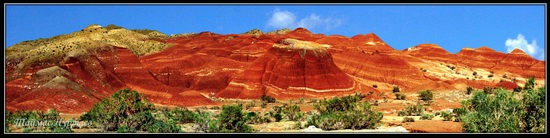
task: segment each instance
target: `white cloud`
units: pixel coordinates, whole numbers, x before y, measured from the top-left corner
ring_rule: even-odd
[[[509,38],[505,41],[505,45],[507,49],[508,52],[510,52],[514,50],[516,48],[520,49],[533,57],[540,59],[544,59],[544,49],[539,48],[537,45],[536,40],[532,40],[532,41],[533,42],[529,43],[522,34],[518,34],[517,39]]]
[[[341,25],[342,24],[342,20],[340,19],[336,19],[327,17],[325,18],[313,13],[308,16],[304,17],[306,18],[297,19],[297,16],[293,13],[289,11],[282,11],[279,9],[275,9],[271,17],[268,21],[266,25],[269,27],[277,29],[288,28],[295,29],[293,28],[302,27],[310,30],[319,27],[325,28],[323,29],[327,30],[331,30]]]
[[[296,16],[292,13],[288,11],[280,11],[279,9],[275,9],[275,11],[272,16],[269,20],[267,24],[269,26],[277,28],[283,28],[291,26],[293,26],[296,18]]]

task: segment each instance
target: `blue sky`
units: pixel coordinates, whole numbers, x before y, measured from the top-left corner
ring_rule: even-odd
[[[545,41],[545,18],[544,5],[374,5],[370,5],[6,5],[5,10],[5,47],[27,40],[32,40],[40,38],[47,38],[62,34],[66,34],[77,31],[91,24],[98,24],[104,26],[111,24],[119,25],[128,29],[152,29],[168,34],[209,31],[221,34],[242,33],[255,28],[265,31],[270,31],[286,27],[293,29],[297,27],[304,27],[314,33],[337,34],[351,37],[358,34],[374,33],[394,48],[400,50],[423,43],[433,43],[441,46],[451,53],[456,53],[465,47],[476,48],[483,46],[487,46],[501,52],[508,52],[518,47],[537,59],[544,59]]]

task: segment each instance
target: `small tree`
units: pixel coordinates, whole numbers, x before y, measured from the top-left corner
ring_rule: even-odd
[[[268,103],[275,103],[276,101],[277,100],[273,97],[265,95],[262,95],[260,99],[262,99],[260,100]]]
[[[250,125],[248,125],[245,115],[242,111],[242,107],[238,105],[223,105],[222,107],[222,111],[219,115],[218,119],[219,121],[219,127],[221,132],[234,132],[239,133],[248,132],[252,132],[253,130]]]
[[[536,86],[535,82],[535,78],[534,77],[530,77],[526,82],[524,88],[524,90],[527,90],[534,89],[535,84]]]
[[[400,88],[398,86],[394,86],[393,88],[393,92],[396,93],[396,92],[400,92]]]
[[[397,93],[394,95],[396,96],[396,100],[405,100],[406,99],[406,95],[405,94]]]
[[[419,95],[420,99],[421,100],[427,103],[428,106],[432,101],[433,99],[433,92],[432,94],[431,90],[425,90],[423,91],[419,91]]]

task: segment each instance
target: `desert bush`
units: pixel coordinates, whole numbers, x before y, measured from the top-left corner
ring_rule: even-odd
[[[415,122],[414,118],[410,117],[404,117],[402,122],[404,123],[407,122]]]
[[[406,95],[405,94],[397,93],[394,95],[396,96],[396,100],[405,100],[406,99]]]
[[[166,123],[162,121],[158,121],[155,123],[146,130],[150,133],[175,133],[182,132],[181,128],[174,122]]]
[[[400,88],[398,86],[394,86],[392,91],[395,93],[398,92],[400,92]]]
[[[288,119],[288,120],[293,121],[297,121],[302,118],[304,114],[301,112],[299,111],[301,111],[299,106],[295,104],[294,105],[285,107],[282,111],[284,114]]]
[[[472,76],[473,74],[474,76],[477,75],[477,72],[473,72]]]
[[[421,100],[427,103],[428,105],[432,102],[433,98],[433,92],[432,94],[431,90],[423,90],[425,91],[420,91],[418,92],[420,99]]]
[[[494,95],[489,94],[484,92],[480,92],[476,91],[471,99],[467,100],[462,103],[463,108],[467,110],[467,113],[460,117],[463,123],[463,129],[467,132],[473,132],[477,133],[482,132],[488,133],[486,132],[505,132],[509,133],[512,132],[516,132],[516,133],[521,131],[521,124],[522,116],[524,109],[521,102],[515,98],[512,93],[503,89],[497,89]]]
[[[534,89],[535,85],[536,85],[535,83],[535,79],[534,77],[530,77],[526,82],[523,89],[525,90]]]
[[[453,112],[455,119],[454,121],[456,122],[460,122],[462,121],[461,117],[462,119],[462,116],[466,114],[467,112],[465,108],[461,107],[462,108],[457,108],[453,109]]]
[[[432,120],[434,117],[434,115],[430,114],[423,114],[420,118],[420,120]]]
[[[494,76],[495,75],[491,74],[487,76],[490,78]]]
[[[371,86],[374,88],[375,88],[379,87],[376,85]]]
[[[466,94],[469,95],[471,94],[474,89],[473,88],[473,87],[468,86],[467,89]]]
[[[252,107],[253,107],[257,106],[255,105],[255,101],[253,101],[251,102],[247,104],[246,103],[245,109],[248,110]]]
[[[357,95],[350,95],[341,97],[337,97],[326,100],[326,99],[314,105],[315,109],[320,113],[318,114],[313,114],[307,118],[307,125],[313,125],[324,130],[349,129],[371,129],[376,127],[380,125],[380,121],[384,115],[380,112],[378,112],[367,102],[361,102],[361,95],[355,94]]]
[[[523,116],[522,114],[522,121],[524,128],[523,127],[523,132],[537,133],[544,133],[545,131],[546,102],[545,98],[546,96],[546,92],[545,87],[542,87],[535,90],[531,89],[526,89],[525,93],[523,95],[522,103],[525,109],[525,112]]]
[[[188,108],[182,108],[178,107],[174,109],[167,112],[164,112],[165,117],[169,119],[170,120],[175,121],[179,123],[192,123],[194,122],[195,114],[194,112],[187,109]]]
[[[424,112],[425,109],[424,108],[422,105],[408,105],[406,108],[398,112],[398,116],[421,116]]]
[[[443,121],[451,121],[453,117],[453,114],[451,112],[443,111],[441,112],[441,116],[443,119]]]
[[[275,103],[276,101],[277,100],[273,97],[265,95],[262,95],[260,99],[262,99],[260,100],[268,103]]]
[[[103,130],[110,131],[135,130],[147,131],[148,128],[158,121],[152,116],[150,111],[154,109],[152,104],[148,101],[146,97],[136,91],[131,90],[127,89],[122,89],[114,93],[109,99],[104,99],[99,103],[94,104],[92,108],[87,112],[81,116],[78,120],[91,121],[96,125],[100,126]],[[126,128],[119,128],[120,127],[128,127]]]
[[[269,112],[268,112],[270,116],[274,118],[275,120],[275,122],[279,122],[283,119],[284,115],[283,117],[284,114],[283,111],[283,107],[279,106],[273,106],[271,111]]]
[[[237,105],[224,105],[222,108],[222,112],[220,113],[218,117],[219,123],[219,128],[220,132],[240,133],[247,132],[252,132],[253,130],[250,125],[248,125],[245,115],[242,111],[242,107]]]
[[[131,128],[126,125],[120,125],[116,130],[117,133],[135,133],[138,131],[134,128]]]
[[[260,112],[250,112],[248,113],[247,114],[247,120],[248,120],[250,124],[257,124],[268,123],[272,121],[270,119],[269,116],[262,115]]]

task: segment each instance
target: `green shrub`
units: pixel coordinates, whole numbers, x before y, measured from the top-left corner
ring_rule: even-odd
[[[209,132],[208,129],[208,122],[210,122],[210,113],[208,112],[204,112],[198,109],[195,114],[195,115],[193,119],[195,124],[197,124],[197,128],[196,126],[195,131],[202,132]]]
[[[441,112],[441,116],[443,119],[443,121],[451,121],[453,117],[453,114],[451,112],[443,111]]]
[[[285,107],[282,112],[284,113],[284,115],[289,119],[287,120],[293,121],[297,121],[303,117],[303,113],[301,112],[299,111],[301,111],[299,106],[295,104],[294,105]]]
[[[245,109],[248,110],[251,108],[256,106],[255,103],[255,101],[253,101],[251,102],[247,104],[246,103]]]
[[[424,108],[422,105],[408,105],[406,108],[398,112],[398,116],[421,116],[424,112],[425,109]]]
[[[253,130],[250,125],[247,124],[247,121],[245,115],[242,111],[242,107],[237,105],[224,105],[222,108],[222,112],[220,113],[218,117],[219,123],[219,128],[220,132],[234,132],[239,133],[248,132],[252,132]]]
[[[461,119],[461,117],[467,113],[466,109],[462,107],[463,108],[457,108],[453,109],[454,116],[455,118],[455,122],[459,122],[463,121]]]
[[[135,133],[138,131],[134,128],[131,128],[125,125],[121,125],[117,128],[116,132],[119,133]]]
[[[167,112],[164,112],[165,117],[169,119],[170,120],[175,121],[179,123],[193,123],[196,114],[192,111],[191,111],[186,108],[182,108],[178,107],[174,109]]]
[[[375,128],[380,125],[380,121],[384,115],[382,113],[375,110],[372,107],[368,102],[362,102],[359,94],[355,95],[350,95],[341,97],[337,97],[326,100],[326,99],[314,105],[315,109],[321,114],[313,114],[307,118],[307,125],[313,125],[324,130],[349,129],[370,129]]]
[[[405,94],[397,93],[394,95],[396,96],[396,100],[405,100],[406,99],[406,95]]]
[[[462,102],[462,107],[468,111],[465,115],[461,116],[461,119],[463,123],[463,129],[467,132],[482,133],[493,133],[497,132],[502,133],[516,133],[521,131],[521,124],[522,116],[524,109],[521,102],[514,97],[512,92],[506,91],[503,89],[497,89],[495,95],[489,95],[488,93],[475,91],[472,99]]]
[[[395,93],[398,92],[400,92],[400,88],[398,86],[394,86],[392,91]]]
[[[433,92],[432,94],[431,90],[426,90],[422,91],[419,91],[419,95],[420,99],[421,100],[425,102],[429,105],[432,102],[433,98]]]
[[[268,103],[275,103],[276,101],[277,100],[273,97],[265,95],[262,95],[260,99],[262,99],[260,100]]]
[[[407,122],[415,122],[414,118],[410,117],[404,117],[402,122],[404,123]]]
[[[525,109],[525,113],[522,117],[522,122],[524,127],[523,132],[538,133],[544,133],[545,131],[546,104],[546,98],[545,100],[546,95],[546,92],[545,87],[541,87],[536,90],[531,89],[527,89],[525,93],[523,94],[522,105],[523,103]]]
[[[530,77],[526,82],[523,89],[525,90],[534,89],[535,85],[536,85],[535,83],[535,79],[534,77]]]
[[[420,118],[420,120],[432,120],[434,117],[434,115],[430,114],[423,114]]]
[[[133,129],[146,131],[148,127],[157,121],[155,119],[150,112],[150,110],[153,110],[153,105],[149,103],[146,97],[142,95],[135,91],[126,89],[122,89],[115,93],[108,99],[103,99],[100,103],[94,104],[92,108],[87,112],[81,116],[80,115],[80,120],[91,121],[97,125],[100,125],[102,129],[109,131],[118,131],[120,126],[128,127],[128,129],[124,128],[121,130],[131,130]]]
[[[150,133],[175,133],[182,132],[181,128],[173,122],[171,123],[166,123],[162,121],[157,121],[157,122],[150,127],[149,127],[147,131]]]
[[[258,124],[267,123],[271,122],[271,121],[268,116],[263,115],[259,112],[249,112],[247,115],[247,120],[249,120],[249,123],[254,124]]]

